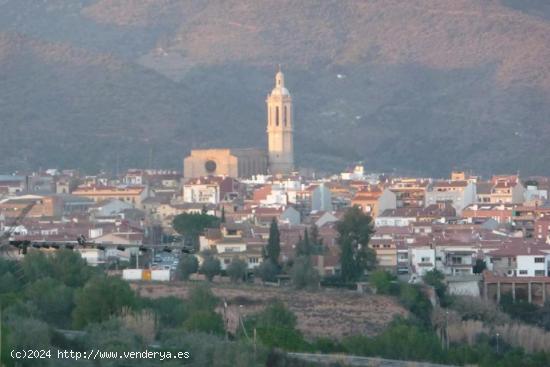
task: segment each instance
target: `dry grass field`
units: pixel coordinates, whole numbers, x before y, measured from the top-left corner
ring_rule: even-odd
[[[280,299],[294,312],[298,320],[298,328],[308,337],[327,337],[340,338],[344,336],[360,334],[374,335],[382,331],[393,318],[398,315],[406,315],[407,311],[389,297],[376,295],[363,295],[352,291],[340,290],[324,290],[315,292],[297,291],[286,288],[270,288],[258,286],[245,285],[213,284],[211,289],[215,295],[227,301],[228,307],[229,328],[235,330],[239,312],[245,316],[259,311],[275,299]],[[171,284],[135,284],[131,285],[143,296],[155,298],[166,296],[186,297],[189,290],[193,283],[176,282]]]

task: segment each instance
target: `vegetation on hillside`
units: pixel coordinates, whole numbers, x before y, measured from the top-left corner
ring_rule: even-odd
[[[181,158],[192,148],[219,146],[265,146],[265,108],[262,98],[273,85],[274,64],[282,62],[295,103],[295,134],[298,164],[328,170],[341,169],[351,161],[362,160],[372,169],[445,176],[451,167],[460,166],[484,173],[521,170],[524,174],[544,173],[548,158],[546,118],[550,113],[548,99],[550,74],[547,61],[549,52],[548,7],[510,0],[481,5],[474,1],[435,4],[420,0],[384,3],[374,1],[276,2],[211,1],[199,4],[175,1],[85,1],[27,2],[8,0],[0,6],[0,77],[2,81],[0,123],[5,134],[0,136],[1,171],[28,170],[39,167],[59,166],[115,172],[129,166],[145,167],[152,148],[154,165],[181,169]]]

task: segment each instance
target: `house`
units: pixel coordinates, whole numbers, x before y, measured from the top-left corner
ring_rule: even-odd
[[[72,194],[76,196],[81,196],[90,198],[97,203],[112,199],[116,199],[128,203],[137,208],[141,208],[143,200],[149,196],[147,188],[143,186],[115,186],[97,185],[84,186],[79,186]]]
[[[486,254],[488,267],[495,275],[513,276],[522,277],[545,276],[550,276],[549,270],[550,262],[550,246],[542,246],[532,243],[530,244],[520,245],[514,244],[490,252]]]
[[[311,211],[328,211],[332,210],[332,203],[331,192],[329,188],[323,183],[317,185],[311,194]]]
[[[396,195],[389,188],[381,188],[377,186],[371,186],[366,189],[357,192],[351,202],[351,206],[358,206],[361,210],[374,218],[378,216],[378,214],[383,212],[388,209],[396,209]]]
[[[499,180],[495,181],[491,190],[491,202],[496,203],[523,203],[525,199],[524,198],[524,193],[525,189],[519,180],[515,181],[505,180]]]
[[[407,227],[411,224],[417,221],[417,217],[421,210],[421,208],[415,207],[400,207],[402,208],[391,209],[387,209],[374,219],[375,227]]]
[[[60,217],[63,211],[63,203],[60,197],[53,195],[43,196],[45,195],[23,195],[21,196],[10,197],[0,201],[0,213],[5,217],[14,218],[19,216],[23,210],[31,205],[33,205],[29,212],[25,216],[26,218],[49,217]]]
[[[421,276],[425,275],[425,273],[434,269],[436,264],[436,257],[435,250],[432,243],[426,244],[411,244],[409,247],[409,253],[408,255],[411,272],[414,274]]]
[[[505,176],[497,176],[492,177],[491,181],[480,181],[476,183],[476,187],[477,191],[476,196],[476,202],[481,203],[493,203],[516,204],[523,203],[525,200],[526,190],[517,175]],[[526,196],[541,194],[543,194],[537,190],[533,190]]]
[[[296,225],[300,224],[301,220],[300,212],[298,211],[294,208],[290,206],[286,208],[285,208],[283,212],[281,213],[279,217],[279,221],[282,223],[286,223],[292,225]]]
[[[368,246],[376,252],[377,266],[381,268],[395,273],[397,270],[398,259],[397,252],[397,245],[395,240],[389,239],[371,239]]]
[[[426,194],[425,207],[441,202],[450,201],[458,214],[460,215],[463,209],[476,201],[476,185],[470,181],[436,181],[429,186]]]
[[[323,226],[328,223],[334,223],[338,221],[340,219],[333,213],[335,212],[322,212],[315,221],[314,224],[319,228]]]
[[[246,262],[250,271],[260,265],[263,260],[262,252],[265,245],[264,241],[249,237],[249,229],[244,225],[232,223],[223,223],[219,232],[214,230],[210,233],[201,236],[201,250],[208,249],[213,250],[214,254],[220,261],[222,270],[226,270],[231,263],[237,259],[240,259]]]
[[[472,223],[478,222],[480,219],[484,220],[489,219],[493,219],[499,223],[508,223],[512,221],[513,212],[514,212],[515,205],[510,203],[506,204],[500,203],[478,203],[472,204],[463,209],[462,213],[462,217]]]
[[[543,216],[541,217],[536,219],[534,225],[534,236],[537,240],[541,240],[546,242],[546,243],[550,244],[550,216]]]
[[[0,198],[4,195],[14,195],[24,193],[27,189],[27,178],[24,176],[0,175]]]
[[[473,274],[473,267],[475,264],[475,256],[477,253],[477,248],[468,242],[450,241],[440,242],[435,246],[436,252],[436,268],[446,275],[452,276]]]
[[[537,200],[542,201],[544,201],[548,200],[548,190],[544,189],[540,189],[537,185],[527,185],[523,194],[525,202]]]
[[[401,178],[393,181],[390,186],[390,190],[396,195],[396,207],[423,207],[425,203],[425,198],[429,181],[424,179],[408,178]]]
[[[134,208],[132,204],[118,199],[109,199],[104,201],[96,203],[92,211],[95,217],[109,217],[117,215],[121,213],[125,210]]]
[[[240,196],[241,188],[240,183],[235,179],[230,177],[214,176],[191,178],[183,185],[183,202],[188,203],[213,204],[216,205],[223,201],[229,201]]]

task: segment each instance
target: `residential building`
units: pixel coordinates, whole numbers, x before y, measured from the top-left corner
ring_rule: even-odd
[[[381,188],[377,186],[372,186],[364,190],[357,192],[351,202],[351,206],[358,206],[364,212],[370,215],[374,218],[378,216],[378,214],[383,212],[388,209],[396,209],[396,194],[387,188]]]
[[[469,181],[436,181],[429,186],[426,195],[425,206],[436,204],[438,202],[450,201],[458,214],[460,215],[463,209],[476,201],[476,188],[475,184]]]

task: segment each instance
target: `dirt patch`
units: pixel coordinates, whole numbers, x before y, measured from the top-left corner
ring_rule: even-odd
[[[214,294],[227,302],[228,308],[229,329],[233,330],[237,328],[239,315],[245,316],[258,312],[276,299],[283,301],[295,314],[298,320],[298,327],[308,338],[319,337],[326,337],[339,338],[350,335],[364,334],[372,336],[381,332],[394,317],[399,315],[407,316],[406,310],[389,297],[377,295],[363,295],[352,291],[327,289],[315,292],[297,291],[285,288],[270,288],[258,286],[219,284],[212,284],[212,290]],[[132,287],[138,291],[141,296],[154,298],[168,296],[186,298],[189,290],[193,283],[177,282],[169,284],[133,284]]]

